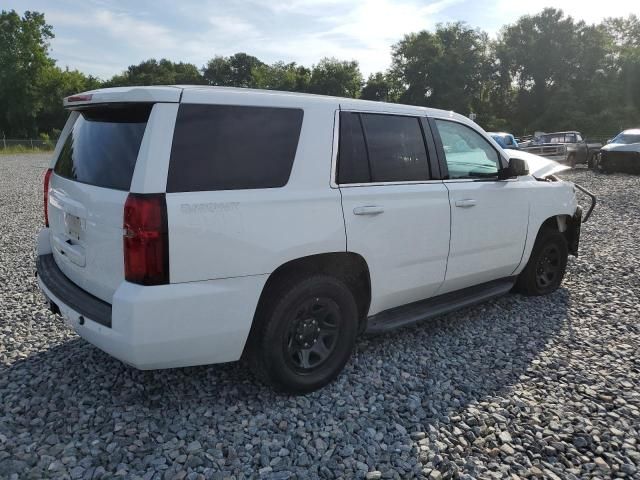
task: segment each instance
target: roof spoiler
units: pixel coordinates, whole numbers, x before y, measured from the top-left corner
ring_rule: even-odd
[[[179,103],[183,88],[172,86],[134,86],[132,87],[121,87],[100,89],[91,91],[78,93],[64,98],[63,103],[64,108],[74,110],[94,104],[115,103],[131,103],[135,102],[148,103]]]

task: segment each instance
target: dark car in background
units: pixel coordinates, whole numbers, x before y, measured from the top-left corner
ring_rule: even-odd
[[[640,174],[640,128],[625,130],[616,136],[601,149],[597,164],[598,169],[606,173],[613,172],[623,172]]]

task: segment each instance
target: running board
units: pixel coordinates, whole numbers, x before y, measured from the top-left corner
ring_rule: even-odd
[[[448,293],[424,300],[386,310],[372,316],[368,317],[366,333],[371,334],[379,334],[414,324],[421,321],[477,304],[502,295],[510,291],[515,282],[516,277],[509,277]]]

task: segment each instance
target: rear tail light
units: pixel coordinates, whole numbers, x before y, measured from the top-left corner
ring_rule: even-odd
[[[45,173],[44,177],[43,188],[44,212],[44,217],[45,227],[49,227],[48,211],[49,195],[50,180],[53,170],[49,168]]]
[[[166,200],[164,194],[129,194],[124,207],[124,231],[123,235],[125,279],[130,282],[145,285],[156,285],[169,283],[169,257]]]

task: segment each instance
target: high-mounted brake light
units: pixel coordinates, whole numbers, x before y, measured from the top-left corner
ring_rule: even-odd
[[[43,186],[44,213],[44,217],[45,227],[49,227],[48,211],[49,195],[50,180],[53,170],[49,168],[45,173],[44,177]]]
[[[92,94],[83,94],[79,95],[76,95],[70,96],[66,99],[68,103],[76,102],[80,102],[91,101],[92,98]]]
[[[165,194],[129,194],[125,203],[124,211],[123,234],[125,280],[130,282],[145,285],[157,285],[169,283],[168,236],[166,203]]]

